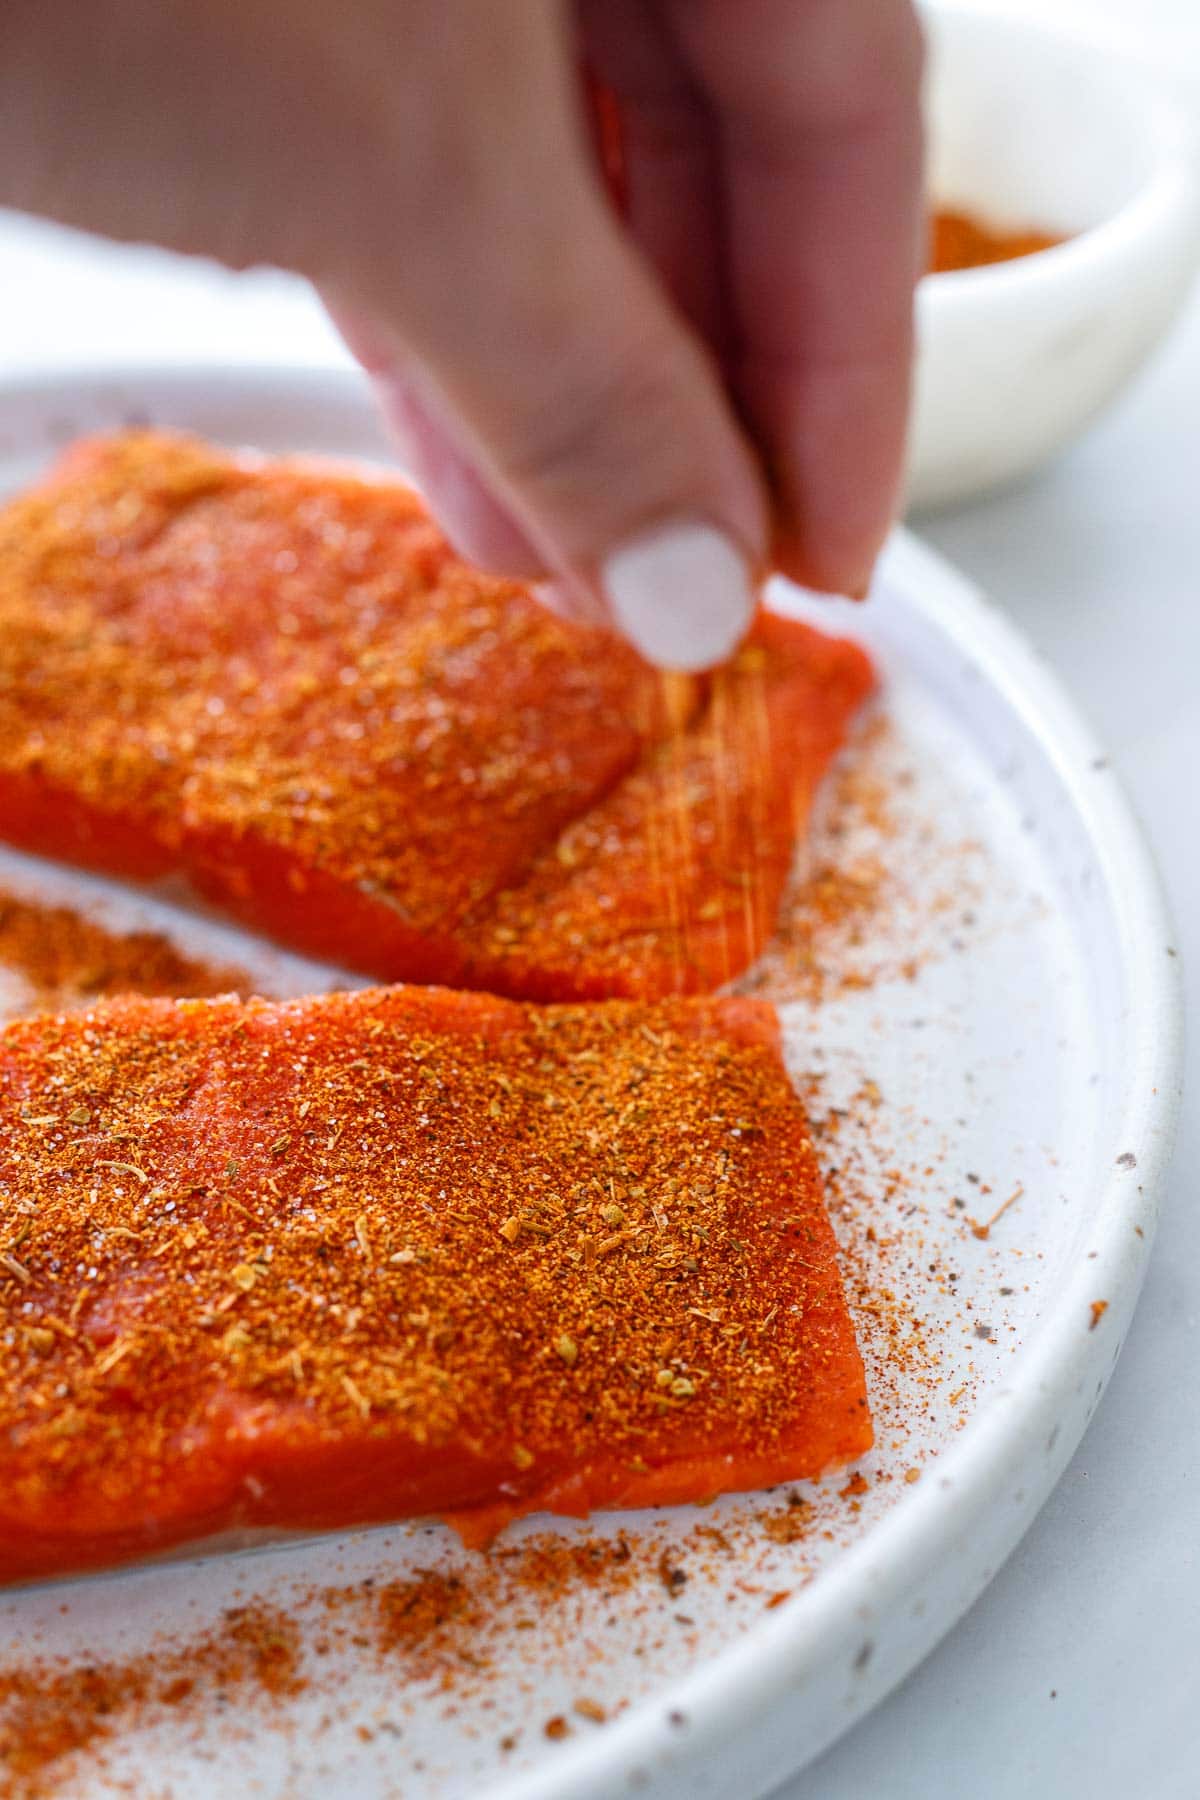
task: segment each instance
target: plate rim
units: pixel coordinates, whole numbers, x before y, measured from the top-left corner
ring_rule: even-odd
[[[493,1800],[593,1800],[636,1785],[640,1792],[706,1791],[704,1763],[756,1724],[775,1730],[821,1644],[863,1637],[879,1609],[887,1611],[928,1584],[951,1540],[977,1520],[1009,1470],[1020,1463],[1024,1438],[1061,1410],[1038,1474],[992,1542],[982,1532],[953,1605],[862,1676],[853,1699],[819,1740],[774,1757],[770,1782],[798,1772],[884,1698],[956,1624],[1023,1536],[1073,1455],[1114,1363],[1148,1265],[1161,1187],[1170,1161],[1182,1087],[1184,1026],[1182,971],[1155,857],[1120,782],[1067,689],[1019,628],[990,601],[979,584],[901,526],[886,550],[880,578],[967,660],[978,665],[1054,771],[1101,873],[1119,944],[1129,1054],[1113,1137],[1136,1151],[1136,1167],[1113,1166],[1085,1214],[1095,1254],[1078,1258],[1022,1354],[1020,1391],[997,1389],[938,1461],[939,1480],[921,1484],[824,1571],[799,1610],[784,1605],[691,1672],[667,1683],[593,1737],[565,1747],[552,1763],[496,1780]],[[357,370],[215,361],[54,365],[0,377],[0,409],[78,394],[95,404],[132,388],[152,400],[155,389],[177,401],[192,391],[337,408],[371,421],[368,383]],[[1094,1295],[1104,1293],[1121,1336],[1089,1331],[1084,1321]]]

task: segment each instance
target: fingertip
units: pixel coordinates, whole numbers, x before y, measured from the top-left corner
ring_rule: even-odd
[[[901,505],[908,386],[902,358],[851,368],[807,370],[770,388],[760,377],[753,390],[756,407],[773,448],[774,510],[773,553],[776,567],[790,578],[817,592],[862,599],[868,594],[874,569]]]
[[[756,611],[756,596],[747,559],[725,533],[701,521],[679,519],[650,529],[608,555],[601,568],[601,583],[619,629],[648,660],[666,670],[695,673],[727,661],[744,637]]]
[[[852,557],[820,557],[807,545],[787,535],[781,535],[774,546],[773,565],[776,571],[798,585],[816,594],[861,602],[869,597],[881,544],[868,553]]]

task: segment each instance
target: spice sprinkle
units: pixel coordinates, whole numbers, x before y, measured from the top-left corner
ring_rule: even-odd
[[[123,999],[69,1014],[17,1020],[0,1035],[0,1338],[7,1378],[0,1393],[0,1579],[103,1566],[240,1527],[311,1530],[428,1513],[451,1518],[475,1542],[521,1512],[684,1501],[810,1475],[861,1454],[872,1437],[862,1375],[803,1109],[783,1069],[773,1008],[750,999],[539,1007],[432,989],[396,988],[289,1001]]]
[[[769,935],[812,794],[874,677],[863,650],[765,612],[730,668],[703,679],[660,676],[614,635],[557,620],[521,586],[479,574],[458,560],[411,489],[330,465],[234,456],[194,439],[138,431],[75,445],[41,484],[0,511],[0,839],[141,883],[172,876],[253,929],[312,956],[375,978],[436,982],[546,1000],[711,991],[744,969]]]

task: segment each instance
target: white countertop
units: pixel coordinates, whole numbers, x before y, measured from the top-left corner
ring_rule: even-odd
[[[1108,1393],[1069,1471],[1030,1533],[972,1612],[912,1678],[780,1798],[784,1800],[1061,1800],[1195,1800],[1200,1788],[1197,1760],[1200,1649],[1200,1383],[1190,1379],[1200,1331],[1200,1214],[1191,1173],[1200,1162],[1200,1093],[1186,1099],[1174,1178],[1144,1297]],[[1059,671],[1110,748],[1157,849],[1175,910],[1193,1020],[1200,1018],[1200,291],[1173,339],[1134,390],[1061,462],[1023,488],[920,525],[929,538],[1007,607]],[[118,250],[0,213],[0,380],[40,369],[112,361],[338,362],[343,355],[307,289],[277,274],[237,277],[141,251]],[[1186,0],[1056,0],[1064,15],[1136,28],[1142,49],[1200,87],[1200,8]],[[1009,0],[1023,11],[1045,13],[1050,0]]]

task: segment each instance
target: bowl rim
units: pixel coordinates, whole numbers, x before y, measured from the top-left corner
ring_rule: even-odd
[[[1092,278],[1099,265],[1125,260],[1143,252],[1148,240],[1174,237],[1186,248],[1193,265],[1200,264],[1200,131],[1166,82],[1149,67],[1128,65],[1112,42],[1061,22],[1050,23],[997,10],[993,4],[955,4],[953,0],[921,0],[919,16],[929,31],[974,32],[1062,48],[1106,74],[1140,112],[1150,151],[1149,171],[1134,192],[1098,222],[1042,250],[997,263],[963,269],[925,272],[917,286],[920,305],[970,304],[981,296],[1064,280]]]

